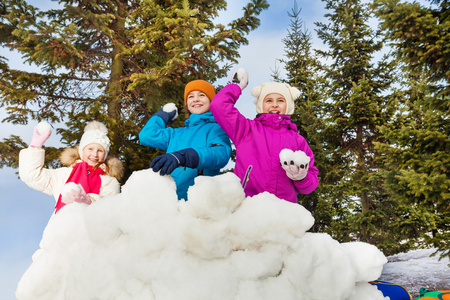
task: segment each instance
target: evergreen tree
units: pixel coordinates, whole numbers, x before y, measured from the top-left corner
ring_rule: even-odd
[[[395,195],[396,200],[410,208],[404,214],[409,221],[409,226],[405,226],[404,231],[414,233],[412,241],[419,245],[422,240],[444,252],[443,256],[450,256],[450,195],[449,191],[450,181],[449,177],[450,155],[450,113],[449,83],[450,75],[450,54],[449,50],[450,40],[450,14],[448,1],[431,1],[437,6],[426,8],[416,3],[401,3],[395,0],[374,1],[376,13],[382,21],[380,25],[391,42],[397,58],[402,64],[403,79],[398,98],[403,110],[398,113],[393,122],[381,128],[388,141],[377,145],[383,154],[384,162],[387,169],[384,175],[386,188],[390,194]]]
[[[294,6],[288,14],[290,18],[290,27],[288,28],[286,37],[282,41],[285,49],[284,58],[279,60],[284,66],[286,73],[287,80],[281,79],[279,72],[273,75],[274,80],[286,82],[295,87],[299,88],[302,94],[295,104],[296,106],[294,114],[291,116],[291,120],[297,125],[300,134],[305,137],[314,154],[315,161],[315,165],[319,170],[320,183],[317,189],[311,194],[298,196],[298,202],[312,213],[315,219],[315,223],[312,230],[318,232],[323,232],[329,230],[334,213],[333,207],[333,203],[329,200],[334,198],[330,194],[332,191],[329,186],[335,184],[333,173],[333,162],[328,159],[329,155],[321,134],[324,128],[323,119],[324,91],[323,87],[324,79],[320,75],[320,64],[313,53],[312,44],[312,36],[300,17],[301,9],[298,8],[297,1],[294,1]]]
[[[58,128],[64,144],[75,146],[81,137],[83,126],[88,120],[97,119],[105,123],[109,128],[112,142],[111,154],[119,157],[127,168],[125,179],[135,170],[146,168],[149,162],[159,152],[139,145],[137,134],[151,115],[162,103],[173,102],[183,107],[183,86],[192,79],[203,79],[213,82],[227,73],[231,63],[237,63],[239,46],[249,43],[244,36],[259,25],[258,14],[269,6],[265,0],[251,0],[244,8],[243,15],[226,26],[212,22],[220,11],[226,9],[226,0],[205,1],[201,0],[126,0],[61,0],[59,8],[46,11],[41,11],[22,0],[3,0],[0,7],[0,45],[22,54],[26,62],[39,66],[42,72],[36,73],[11,69],[4,58],[0,58],[1,75],[0,84],[0,106],[5,107],[9,115],[4,121],[16,124],[26,124],[31,121],[46,120],[51,123],[64,122],[68,129]],[[0,143],[1,155],[1,166],[17,166],[17,152],[26,145],[16,135]],[[55,159],[61,149],[47,148],[47,157]]]
[[[385,57],[375,64],[374,57],[383,47],[383,43],[378,37],[378,33],[369,27],[370,9],[358,0],[323,0],[331,12],[325,15],[330,20],[329,24],[317,23],[319,37],[328,46],[328,50],[318,50],[317,53],[325,59],[327,64],[323,66],[324,76],[327,81],[327,96],[323,119],[326,126],[321,134],[328,150],[327,155],[337,168],[333,168],[333,175],[336,182],[335,186],[329,186],[337,200],[333,201],[339,203],[333,225],[335,237],[342,241],[346,241],[356,238],[375,244],[385,251],[400,237],[389,231],[388,221],[392,213],[390,201],[382,187],[378,171],[381,167],[374,158],[378,155],[373,143],[382,139],[378,127],[386,123],[391,117],[395,109],[391,96],[388,92],[393,82],[392,71],[393,65]]]

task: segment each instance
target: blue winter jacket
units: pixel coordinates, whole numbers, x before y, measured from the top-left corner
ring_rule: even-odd
[[[194,184],[194,178],[200,174],[208,176],[218,175],[220,171],[227,163],[231,155],[231,146],[229,138],[221,128],[215,121],[211,111],[203,114],[192,114],[185,122],[185,127],[175,128],[167,127],[163,119],[156,115],[152,116],[139,134],[139,138],[142,145],[159,149],[164,150],[169,153],[188,148],[192,148],[199,154],[199,163],[196,169],[185,167],[180,167],[174,170],[171,174],[175,181],[177,188],[177,194],[179,199],[187,199],[187,189]]]

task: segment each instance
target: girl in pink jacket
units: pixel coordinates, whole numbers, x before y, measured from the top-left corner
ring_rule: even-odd
[[[252,196],[266,191],[275,195],[279,198],[292,202],[297,203],[297,194],[309,194],[318,187],[318,170],[314,165],[314,156],[305,139],[298,133],[296,125],[290,121],[290,116],[294,111],[294,100],[300,96],[300,91],[296,88],[284,83],[272,82],[265,83],[252,89],[251,93],[255,98],[256,109],[258,114],[256,118],[252,120],[245,118],[234,106],[248,82],[248,73],[240,68],[233,76],[232,83],[226,86],[215,96],[210,108],[217,122],[228,135],[236,147],[236,163],[234,172],[240,179],[246,195]]]

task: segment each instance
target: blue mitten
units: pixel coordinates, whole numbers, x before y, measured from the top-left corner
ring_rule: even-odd
[[[167,125],[173,122],[178,116],[178,111],[176,105],[173,103],[168,103],[159,109],[159,111],[154,114],[162,118],[165,124]]]
[[[199,158],[198,154],[194,149],[190,148],[185,148],[187,149],[180,150],[172,153],[168,153],[158,156],[151,162],[150,167],[155,172],[160,171],[160,175],[166,175],[170,174],[177,168],[183,166],[191,168],[196,168],[199,163]]]

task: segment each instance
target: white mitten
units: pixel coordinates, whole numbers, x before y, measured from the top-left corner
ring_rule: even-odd
[[[286,175],[292,180],[297,181],[303,180],[306,176],[309,168],[310,157],[300,150],[294,152],[290,149],[282,149],[279,155],[280,161],[282,168],[286,171]]]
[[[163,111],[168,113],[170,118],[170,122],[173,122],[178,116],[178,110],[175,104],[173,103],[168,103],[164,105],[162,109],[163,109]]]
[[[70,182],[65,185],[63,189],[61,201],[67,204],[69,204],[75,202],[88,204],[88,205],[92,203],[92,201],[89,196],[85,193],[84,188],[79,184],[77,185],[73,183]]]
[[[235,72],[233,73],[231,82],[239,85],[242,91],[248,84],[248,77],[249,77],[248,73],[245,69],[241,68],[240,68]]]

